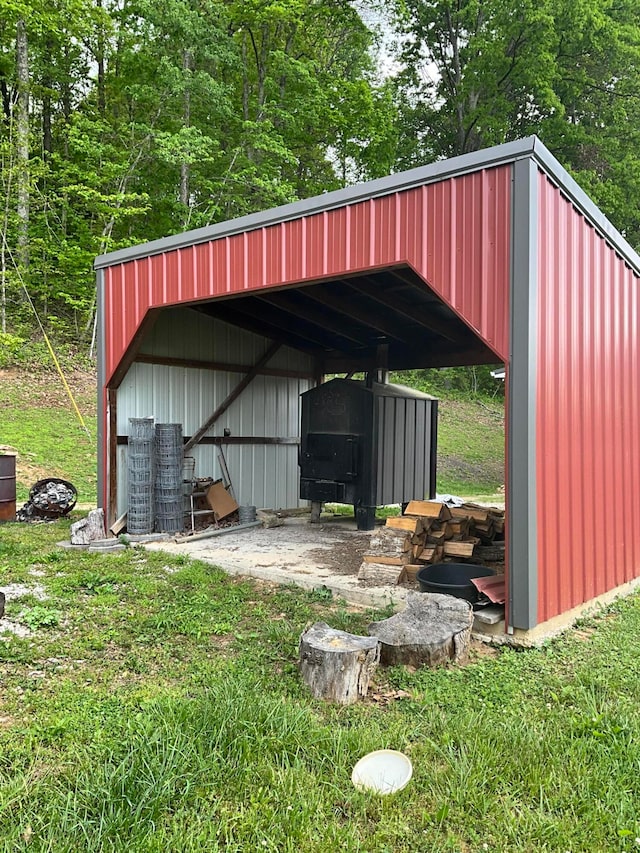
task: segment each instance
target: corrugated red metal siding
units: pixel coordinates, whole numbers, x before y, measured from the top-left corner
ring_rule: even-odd
[[[538,617],[542,622],[640,575],[640,420],[638,380],[640,368],[638,277],[554,185],[541,172],[539,180],[538,365],[537,394],[538,558]]]
[[[105,270],[106,376],[110,379],[131,342],[148,308],[241,293],[261,288],[338,276],[409,262],[439,295],[495,350],[498,359],[507,360],[509,348],[509,273],[511,165],[488,169],[248,232],[116,265]]]

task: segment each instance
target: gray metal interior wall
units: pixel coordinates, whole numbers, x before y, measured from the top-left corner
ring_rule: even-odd
[[[182,422],[184,435],[193,435],[242,379],[243,373],[143,363],[133,363],[118,391],[118,436],[127,435],[129,418],[153,416],[157,422]],[[269,346],[269,340],[185,309],[171,309],[162,313],[140,349],[143,353],[155,356],[246,364],[248,369]],[[258,375],[214,426],[208,435],[222,436],[225,428],[235,437],[299,438],[300,425],[300,394],[312,385],[309,379]],[[224,445],[226,461],[238,502],[261,507],[290,507],[299,505],[298,445],[249,445]],[[196,477],[221,477],[217,445],[200,444],[189,452],[196,459]],[[312,361],[305,355],[283,346],[268,366],[312,373]],[[118,513],[126,509],[126,445],[118,448],[118,476],[117,491]]]

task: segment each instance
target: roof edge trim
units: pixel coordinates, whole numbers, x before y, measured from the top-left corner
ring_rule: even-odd
[[[530,157],[626,261],[640,277],[640,256],[536,135],[522,139],[422,166],[371,181],[222,222],[121,249],[96,257],[93,268],[98,270],[135,260],[290,221],[298,218],[328,211],[344,206],[433,183],[488,168],[495,167]]]
[[[614,248],[636,273],[640,277],[640,256],[633,248],[622,234],[618,231],[571,175],[537,137],[531,137],[534,141],[533,156],[535,161],[546,175],[552,180],[568,199],[602,235]]]
[[[94,262],[94,269],[100,269],[148,256],[175,250],[248,231],[275,225],[304,216],[320,213],[351,204],[414,188],[471,172],[506,164],[523,157],[532,156],[539,141],[534,135],[526,138],[429,164],[374,180],[244,216],[114,251],[97,257]]]

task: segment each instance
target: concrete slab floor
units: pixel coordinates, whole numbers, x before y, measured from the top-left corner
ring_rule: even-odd
[[[286,518],[284,525],[279,527],[256,527],[209,538],[192,541],[186,539],[179,544],[172,540],[145,544],[147,549],[187,555],[219,567],[229,574],[246,576],[279,584],[293,583],[305,589],[325,588],[351,604],[367,607],[382,607],[392,604],[397,608],[404,602],[407,590],[402,586],[372,586],[357,578],[362,556],[368,547],[371,533],[357,530],[354,518],[339,517],[310,525],[308,517]]]

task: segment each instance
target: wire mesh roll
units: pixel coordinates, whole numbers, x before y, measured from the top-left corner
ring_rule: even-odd
[[[154,418],[130,418],[127,460],[128,483],[127,506],[127,529],[129,533],[137,535],[151,533],[154,529],[154,509],[153,494],[154,472]]]
[[[184,526],[183,454],[182,424],[155,424],[155,459],[156,463],[154,483],[155,487],[155,522],[157,530],[164,532],[174,532],[183,530]]]

